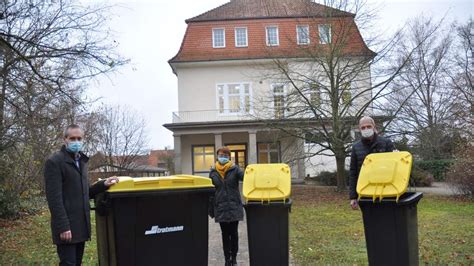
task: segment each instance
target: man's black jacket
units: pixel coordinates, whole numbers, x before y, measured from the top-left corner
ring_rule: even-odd
[[[379,136],[376,133],[371,141],[365,140],[359,141],[352,146],[351,158],[350,167],[349,186],[350,192],[350,199],[357,199],[358,197],[356,190],[357,183],[360,170],[364,160],[367,155],[372,153],[391,152],[394,150],[394,145],[389,139]]]

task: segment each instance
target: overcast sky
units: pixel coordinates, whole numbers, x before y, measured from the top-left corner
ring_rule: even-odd
[[[91,83],[88,92],[90,96],[95,98],[100,97],[102,102],[113,104],[127,105],[143,114],[147,122],[147,130],[150,141],[149,148],[154,149],[161,149],[166,146],[173,147],[172,133],[161,125],[171,122],[172,112],[177,111],[177,78],[173,73],[167,61],[176,54],[180,46],[186,27],[184,20],[226,3],[228,0],[176,0],[172,1],[158,0],[136,0],[116,1],[110,0],[106,3],[118,4],[109,26],[114,32],[116,39],[119,43],[119,53],[130,60],[130,64],[120,69],[118,73],[103,77]],[[415,17],[420,14],[432,15],[440,18],[447,13],[450,20],[466,21],[473,13],[473,5],[471,0],[369,0],[381,5],[379,14],[380,18],[379,24],[381,29],[388,32],[402,26],[407,19]],[[84,2],[96,2],[91,0]]]

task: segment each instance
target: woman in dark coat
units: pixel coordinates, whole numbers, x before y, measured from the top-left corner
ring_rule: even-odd
[[[211,216],[215,216],[215,221],[219,223],[222,231],[223,247],[226,265],[237,265],[236,258],[238,251],[238,223],[243,220],[243,209],[239,187],[239,181],[243,181],[244,172],[230,160],[230,150],[226,147],[222,147],[217,150],[217,160],[214,168],[211,169],[210,176],[214,185],[216,190],[211,202]]]

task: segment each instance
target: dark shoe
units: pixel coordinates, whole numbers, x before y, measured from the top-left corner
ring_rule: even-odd
[[[232,264],[231,260],[226,260],[225,262],[225,266],[232,266]]]

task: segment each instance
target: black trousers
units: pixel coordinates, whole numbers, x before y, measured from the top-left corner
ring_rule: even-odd
[[[238,251],[238,221],[234,221],[236,222],[221,222],[220,225],[222,233],[223,246],[224,254],[224,255],[227,261],[228,260],[232,257],[236,258]]]
[[[83,254],[84,252],[85,242],[80,242],[82,243],[67,244],[63,244],[57,245],[57,251],[60,261],[60,266],[73,265],[81,265],[82,261]]]

